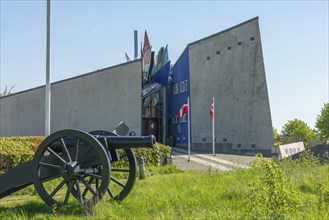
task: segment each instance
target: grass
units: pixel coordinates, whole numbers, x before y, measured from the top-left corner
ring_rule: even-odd
[[[82,210],[78,207],[66,209],[50,208],[45,205],[37,195],[30,196],[22,195],[16,195],[0,200],[0,219],[78,219],[82,218],[95,219],[329,219],[328,209],[329,205],[329,165],[320,165],[312,158],[307,156],[297,161],[287,160],[279,163],[261,158],[249,169],[239,169],[227,172],[205,171],[194,171],[184,172],[173,166],[157,167],[147,167],[145,179],[138,179],[130,195],[121,203],[114,202],[107,196],[92,210]],[[30,195],[34,190],[30,188]]]

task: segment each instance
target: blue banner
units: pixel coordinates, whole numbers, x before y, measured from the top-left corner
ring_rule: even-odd
[[[154,82],[161,84],[164,86],[167,86],[169,74],[170,68],[170,61],[168,62],[158,71],[151,77],[151,81]]]

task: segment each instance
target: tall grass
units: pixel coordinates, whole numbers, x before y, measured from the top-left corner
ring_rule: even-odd
[[[239,169],[227,172],[206,171],[195,171],[183,172],[173,166],[159,167],[146,167],[146,178],[141,180],[138,179],[130,195],[121,203],[113,202],[107,196],[92,210],[48,208],[37,196],[32,196],[23,201],[13,201],[9,198],[0,201],[0,219],[77,219],[81,218],[96,219],[329,219],[328,209],[329,205],[329,164],[320,166],[312,156],[308,155],[297,161],[288,160],[277,162],[260,157],[249,169]]]

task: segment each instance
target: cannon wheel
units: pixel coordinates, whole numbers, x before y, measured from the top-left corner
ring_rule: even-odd
[[[117,151],[119,155],[119,161],[111,161],[111,180],[107,191],[111,198],[117,201],[121,201],[129,194],[133,187],[136,179],[137,173],[137,167],[136,158],[133,149],[123,149]],[[110,136],[117,135],[107,131],[98,130],[100,131],[93,131],[89,133],[95,136],[99,135]],[[125,167],[120,167],[116,166],[123,160],[127,160],[126,161],[129,165]]]
[[[61,130],[47,137],[41,144],[37,150],[34,157],[33,176],[34,185],[36,190],[45,203],[51,206],[63,206],[80,205],[86,207],[91,207],[97,203],[107,191],[110,179],[110,163],[108,155],[99,141],[92,136],[85,132],[77,130]],[[74,190],[75,195],[72,194]]]

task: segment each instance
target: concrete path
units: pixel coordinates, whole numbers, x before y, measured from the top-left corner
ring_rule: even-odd
[[[208,170],[210,169],[214,171],[227,171],[231,170],[235,168],[248,168],[250,164],[254,158],[253,156],[233,155],[227,154],[218,154],[214,155],[205,153],[197,152],[191,152],[190,161],[188,161],[187,149],[177,148],[172,148],[173,164],[179,168],[185,170]]]

